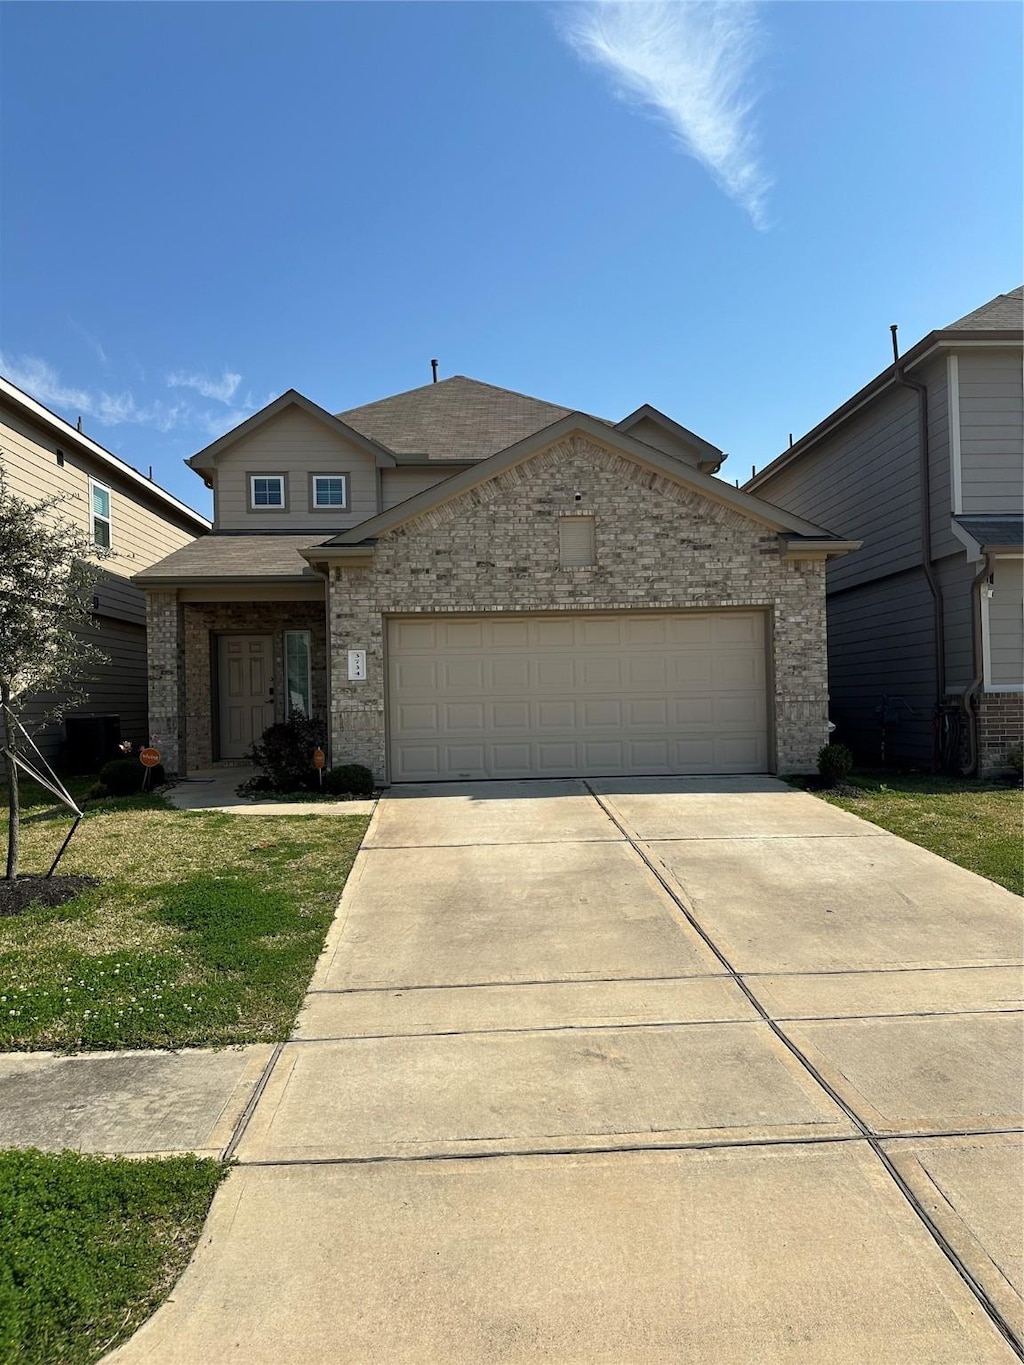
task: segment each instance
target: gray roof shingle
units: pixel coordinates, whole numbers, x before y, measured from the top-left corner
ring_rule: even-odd
[[[340,420],[399,455],[426,455],[429,459],[475,461],[488,457],[545,428],[569,413],[569,409],[459,375],[337,414]]]
[[[1024,327],[1024,285],[1009,292],[997,296],[946,327],[945,331],[1015,330]]]
[[[957,515],[954,519],[966,532],[982,546],[991,546],[1024,547],[1024,516],[1017,514],[989,514],[987,515]]]
[[[135,581],[144,583],[164,580],[201,579],[271,579],[304,577],[314,579],[319,577],[299,555],[298,550],[322,544],[330,533],[234,535],[211,533],[192,541],[149,568],[134,576]]]

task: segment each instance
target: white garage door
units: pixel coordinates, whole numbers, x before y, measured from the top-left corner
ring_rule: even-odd
[[[401,782],[461,779],[764,772],[768,765],[765,614],[757,611],[680,614],[604,613],[569,615],[394,618],[388,628],[389,727],[392,781]]]

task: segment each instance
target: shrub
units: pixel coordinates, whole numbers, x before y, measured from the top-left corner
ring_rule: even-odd
[[[847,746],[837,743],[822,746],[817,759],[819,773],[826,783],[834,786],[843,781],[850,773],[854,764],[853,755]]]
[[[324,773],[324,789],[333,795],[342,795],[365,796],[372,794],[374,787],[374,780],[371,771],[363,765],[354,762],[337,766]]]
[[[291,791],[309,789],[318,786],[317,772],[312,765],[313,751],[323,744],[325,729],[324,723],[297,714],[292,720],[274,724],[264,731],[259,742],[253,745],[249,757],[269,781],[269,786],[261,790]]]
[[[98,785],[106,789],[104,795],[117,796],[130,796],[140,793],[147,770],[135,759],[112,759],[100,769]],[[149,770],[147,789],[151,790],[165,781],[165,773],[161,764]]]
[[[1018,745],[1009,749],[1007,755],[1007,760],[1010,767],[1018,779],[1024,778],[1024,745]]]

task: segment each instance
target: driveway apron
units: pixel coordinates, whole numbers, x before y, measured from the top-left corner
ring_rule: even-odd
[[[293,1038],[273,1051],[232,1148],[239,1164],[216,1197],[199,1249],[167,1304],[111,1360],[126,1365],[357,1363],[623,1365],[859,1362],[947,1365],[1018,1360],[1023,1332],[1021,902],[1009,892],[772,778],[477,783],[398,788],[381,800],[349,880]]]

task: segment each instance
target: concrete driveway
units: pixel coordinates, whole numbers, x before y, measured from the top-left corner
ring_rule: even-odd
[[[294,1039],[274,1053],[235,1151],[240,1164],[217,1196],[199,1249],[170,1302],[112,1359],[123,1365],[358,1363],[624,1365],[880,1362],[889,1365],[1014,1361],[1023,1334],[1021,901],[998,887],[773,779],[504,783],[397,789],[381,801],[349,881]]]

